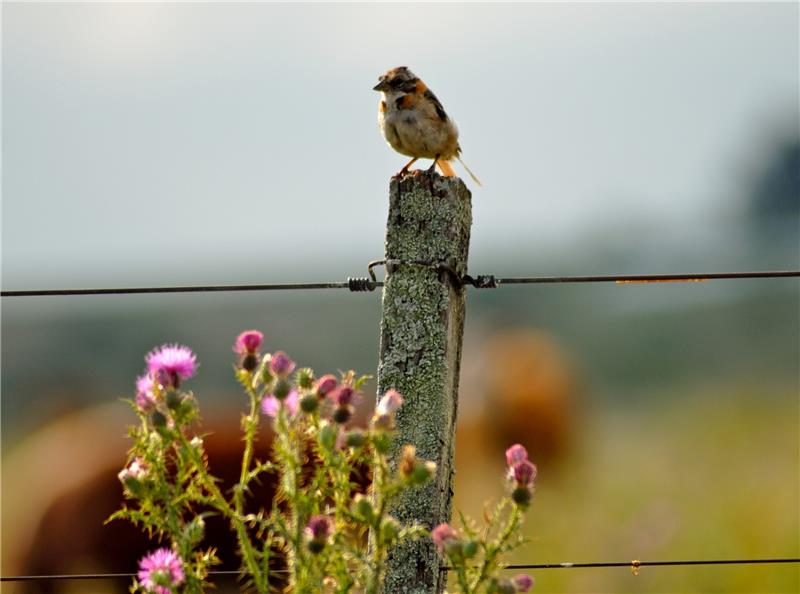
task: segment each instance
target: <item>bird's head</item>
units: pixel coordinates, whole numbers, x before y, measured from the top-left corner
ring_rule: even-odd
[[[405,66],[399,66],[388,71],[379,77],[379,83],[372,90],[386,93],[393,92],[410,92],[415,89],[418,78]]]

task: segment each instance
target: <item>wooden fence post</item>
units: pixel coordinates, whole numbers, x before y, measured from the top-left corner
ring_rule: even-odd
[[[378,391],[380,395],[390,388],[398,390],[406,399],[397,416],[396,455],[403,444],[414,444],[419,457],[437,462],[437,473],[435,479],[402,499],[392,512],[402,522],[419,522],[431,527],[449,520],[452,491],[454,436],[458,398],[458,385],[465,307],[465,291],[457,279],[466,274],[471,222],[471,194],[461,179],[414,171],[400,179],[393,178],[390,185],[390,204],[386,235],[386,279],[383,291]],[[428,538],[395,548],[391,555],[384,587],[385,594],[442,592],[447,575],[441,572],[438,554]],[[445,271],[443,264],[453,272]]]

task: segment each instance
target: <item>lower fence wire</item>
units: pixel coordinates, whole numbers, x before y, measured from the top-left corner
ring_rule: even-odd
[[[800,563],[800,558],[774,558],[772,559],[752,559],[694,560],[658,561],[645,561],[635,560],[628,562],[602,562],[580,563],[534,564],[516,564],[506,565],[504,569],[512,570],[525,569],[553,569],[630,567],[661,566],[686,566],[709,565],[740,565],[767,564]]]
[[[510,570],[535,569],[535,570],[554,569],[603,568],[630,567],[633,573],[637,576],[639,568],[650,566],[697,566],[730,565],[781,564],[795,564],[800,563],[800,558],[771,558],[769,559],[733,559],[709,560],[644,561],[634,560],[627,562],[546,563],[538,564],[514,564],[506,565],[501,569]],[[58,580],[95,580],[131,578],[136,577],[137,573],[108,573],[106,574],[65,574],[43,575],[0,576],[0,582],[12,582]],[[235,576],[241,573],[237,570],[216,570],[208,572],[210,577]],[[287,573],[287,570],[273,570],[275,574]],[[452,571],[451,567],[441,567],[442,572]]]

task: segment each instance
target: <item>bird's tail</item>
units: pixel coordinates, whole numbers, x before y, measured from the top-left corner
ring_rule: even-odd
[[[449,177],[458,177],[455,171],[452,167],[449,161],[442,159],[437,160],[437,165],[441,171],[444,176]]]
[[[460,163],[464,168],[473,180],[477,185],[482,187],[482,183],[469,168],[463,161],[459,156],[456,157]]]

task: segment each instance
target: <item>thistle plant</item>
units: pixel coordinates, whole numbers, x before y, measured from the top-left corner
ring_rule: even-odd
[[[159,594],[198,593],[208,586],[209,569],[219,562],[215,549],[204,544],[205,517],[223,515],[236,535],[244,583],[258,592],[270,592],[279,583],[292,593],[380,591],[388,551],[402,540],[426,536],[429,531],[420,525],[403,525],[389,514],[394,500],[403,492],[429,480],[437,470],[433,463],[417,459],[413,448],[406,448],[398,468],[391,468],[387,457],[393,441],[395,414],[404,399],[393,389],[381,396],[369,425],[364,429],[349,427],[355,406],[362,397],[360,389],[367,377],[350,372],[316,378],[312,369],[299,367],[283,352],[260,354],[264,336],[258,331],[243,332],[233,345],[238,357],[234,372],[247,397],[248,409],[241,422],[244,444],[239,481],[225,494],[209,468],[202,438],[198,405],[193,393],[184,390],[182,385],[196,373],[197,361],[190,348],[167,344],[146,355],[146,373],[136,380],[137,395],[129,402],[140,421],[128,431],[133,441],[125,468],[119,474],[126,502],[109,520],[125,519],[139,526],[160,543],[160,548],[142,559],[131,590]],[[272,501],[252,502],[251,486],[268,475],[274,477],[278,488]],[[271,460],[257,460],[254,445],[268,422],[274,432]],[[284,559],[289,575],[276,575],[269,561],[278,555]],[[354,479],[360,475],[369,478],[366,488]]]
[[[508,493],[491,509],[484,512],[485,525],[481,529],[472,521],[461,515],[461,534],[448,524],[440,524],[431,531],[432,540],[455,574],[459,593],[464,594],[510,594],[530,591],[535,580],[526,574],[520,574],[512,578],[501,576],[503,555],[520,546],[525,541],[518,534],[524,518],[524,514],[532,498],[537,468],[528,459],[528,453],[522,445],[516,444],[506,450]]]
[[[507,450],[510,492],[487,517],[487,526],[481,533],[462,517],[463,537],[446,523],[430,531],[418,524],[403,525],[390,514],[399,495],[430,480],[437,470],[434,463],[419,459],[413,446],[403,446],[399,458],[390,464],[389,452],[394,449],[395,417],[404,397],[393,389],[380,396],[367,427],[351,427],[355,407],[362,398],[361,389],[368,376],[357,376],[354,371],[317,377],[311,368],[299,368],[285,352],[261,353],[263,334],[251,329],[236,337],[234,373],[246,396],[247,411],[242,417],[243,451],[238,482],[224,493],[210,469],[203,442],[197,399],[183,385],[195,374],[198,365],[194,353],[183,345],[164,345],[146,355],[146,372],[136,380],[136,397],[128,401],[139,421],[128,430],[132,443],[125,468],[118,474],[126,502],[108,520],[125,519],[142,528],[159,546],[142,559],[130,591],[157,594],[200,593],[210,586],[209,571],[220,562],[215,549],[205,541],[205,518],[222,515],[236,536],[243,583],[247,589],[264,593],[280,590],[297,594],[358,592],[380,594],[390,550],[405,539],[431,537],[456,573],[461,593],[527,592],[533,581],[524,574],[509,580],[498,577],[502,555],[522,542],[516,534],[531,496],[536,470],[521,445]],[[254,446],[268,423],[273,430],[272,448],[269,460],[257,460]],[[250,487],[269,476],[277,486],[271,501],[255,501]],[[274,568],[277,557],[287,569],[279,575]]]

